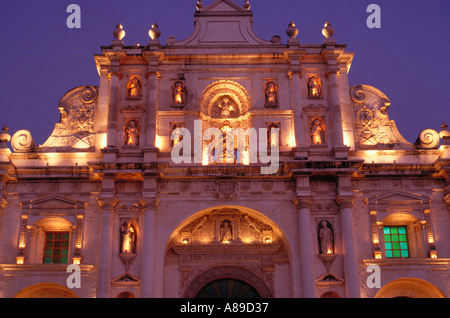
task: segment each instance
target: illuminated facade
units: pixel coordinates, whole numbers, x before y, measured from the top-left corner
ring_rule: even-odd
[[[95,57],[99,78],[99,86],[82,86],[69,91],[58,104],[61,118],[48,140],[41,146],[35,145],[28,131],[22,130],[10,135],[6,127],[0,136],[0,297],[198,297],[210,296],[311,297],[448,297],[450,293],[450,218],[449,211],[450,133],[444,124],[440,133],[433,130],[422,131],[415,145],[405,141],[388,116],[389,99],[376,88],[364,85],[349,86],[348,75],[354,55],[334,40],[332,25],[326,22],[323,32],[325,39],[322,44],[301,44],[294,22],[287,29],[288,41],[284,44],[278,35],[266,41],[253,34],[249,2],[240,7],[230,0],[217,0],[205,8],[198,1],[193,35],[180,41],[171,36],[162,44],[158,25],[152,25],[148,46],[127,46],[122,42],[126,32],[120,24],[114,31],[114,41]],[[221,149],[214,149],[214,160],[208,161],[208,139],[194,139],[195,131],[203,137],[208,128],[230,128],[278,130],[278,135],[267,134],[266,145],[278,147],[279,168],[275,174],[262,174],[260,169],[269,163],[250,161],[248,136],[242,136],[243,152],[231,154],[230,162],[218,163]],[[68,264],[80,265],[81,288],[68,288]],[[173,163],[172,148],[190,143],[191,151],[183,147],[185,162]],[[374,287],[368,283],[370,265],[380,269],[380,287]],[[192,133],[192,139],[178,136],[171,138],[173,132],[183,128]]]

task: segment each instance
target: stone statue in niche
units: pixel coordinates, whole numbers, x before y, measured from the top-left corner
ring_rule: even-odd
[[[140,131],[138,122],[136,120],[132,119],[127,122],[125,126],[124,137],[124,145],[127,146],[138,146],[139,144]]]
[[[173,132],[174,132],[178,129],[184,128],[184,125],[182,124],[173,124],[170,131],[170,136],[172,136]],[[177,137],[179,138],[172,139],[171,137],[171,146],[172,148],[178,144],[183,138],[183,136],[181,134]]]
[[[279,135],[279,126],[276,124],[270,124],[267,128],[267,137],[268,147],[275,147],[279,146],[279,140],[280,136]]]
[[[308,89],[308,97],[311,98],[320,98],[321,96],[322,91],[322,87],[320,79],[316,76],[310,76],[307,83]]]
[[[325,129],[322,118],[314,118],[311,122],[310,126],[310,130],[311,144],[314,145],[321,145],[325,143],[325,137],[324,139],[325,133]]]
[[[178,81],[173,84],[172,88],[173,102],[174,106],[183,106],[185,105],[186,93],[184,83],[180,81]]]
[[[223,118],[235,118],[239,117],[239,111],[234,104],[234,103],[231,98],[227,97],[229,96],[223,96],[219,101],[217,105],[218,110],[217,108],[216,114],[219,115],[216,117]]]
[[[266,84],[265,91],[265,106],[268,107],[274,107],[278,105],[278,90],[276,84],[273,82],[269,82]]]
[[[232,234],[232,225],[230,221],[229,220],[225,220],[221,223],[220,228],[220,242],[225,244],[229,244],[233,239]]]
[[[331,226],[328,221],[323,220],[320,224],[318,229],[319,233],[318,232],[320,250],[320,254],[333,254],[334,252],[334,236],[333,231]]]
[[[141,81],[136,77],[132,77],[127,84],[127,98],[130,99],[141,99],[142,95],[142,88]]]
[[[127,220],[122,223],[120,232],[121,238],[120,254],[134,254],[136,253],[136,249],[137,235],[136,230],[132,224],[130,220]]]

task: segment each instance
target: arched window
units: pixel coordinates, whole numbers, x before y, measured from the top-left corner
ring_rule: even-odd
[[[71,222],[63,218],[49,217],[51,218],[44,218],[35,222],[31,228],[30,247],[28,250],[28,262],[31,263],[56,264],[69,264],[71,259],[71,254],[73,254],[72,243],[73,238],[72,234],[73,226]]]

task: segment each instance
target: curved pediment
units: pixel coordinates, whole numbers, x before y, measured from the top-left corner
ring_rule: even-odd
[[[217,0],[204,9],[196,11],[195,16],[195,24],[193,34],[188,38],[179,42],[172,36],[167,39],[167,45],[172,46],[241,46],[270,45],[279,44],[277,41],[273,42],[264,40],[260,38],[254,33],[252,25],[253,23],[253,13],[239,6],[230,0]]]
[[[388,112],[391,103],[386,95],[376,88],[368,85],[353,86],[350,90],[350,96],[353,103],[355,119],[355,139],[357,148],[363,150],[377,149],[380,150],[390,150],[395,149],[402,150],[415,149],[414,145],[405,140],[398,130],[394,121],[389,119]]]

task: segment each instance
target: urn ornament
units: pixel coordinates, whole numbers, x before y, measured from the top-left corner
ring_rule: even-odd
[[[157,23],[154,23],[149,31],[149,35],[152,41],[153,40],[158,40],[161,34],[161,31],[158,26]]]
[[[113,31],[113,35],[116,40],[120,41],[124,38],[126,33],[124,29],[123,28],[122,24],[119,23],[116,27],[117,28]]]

